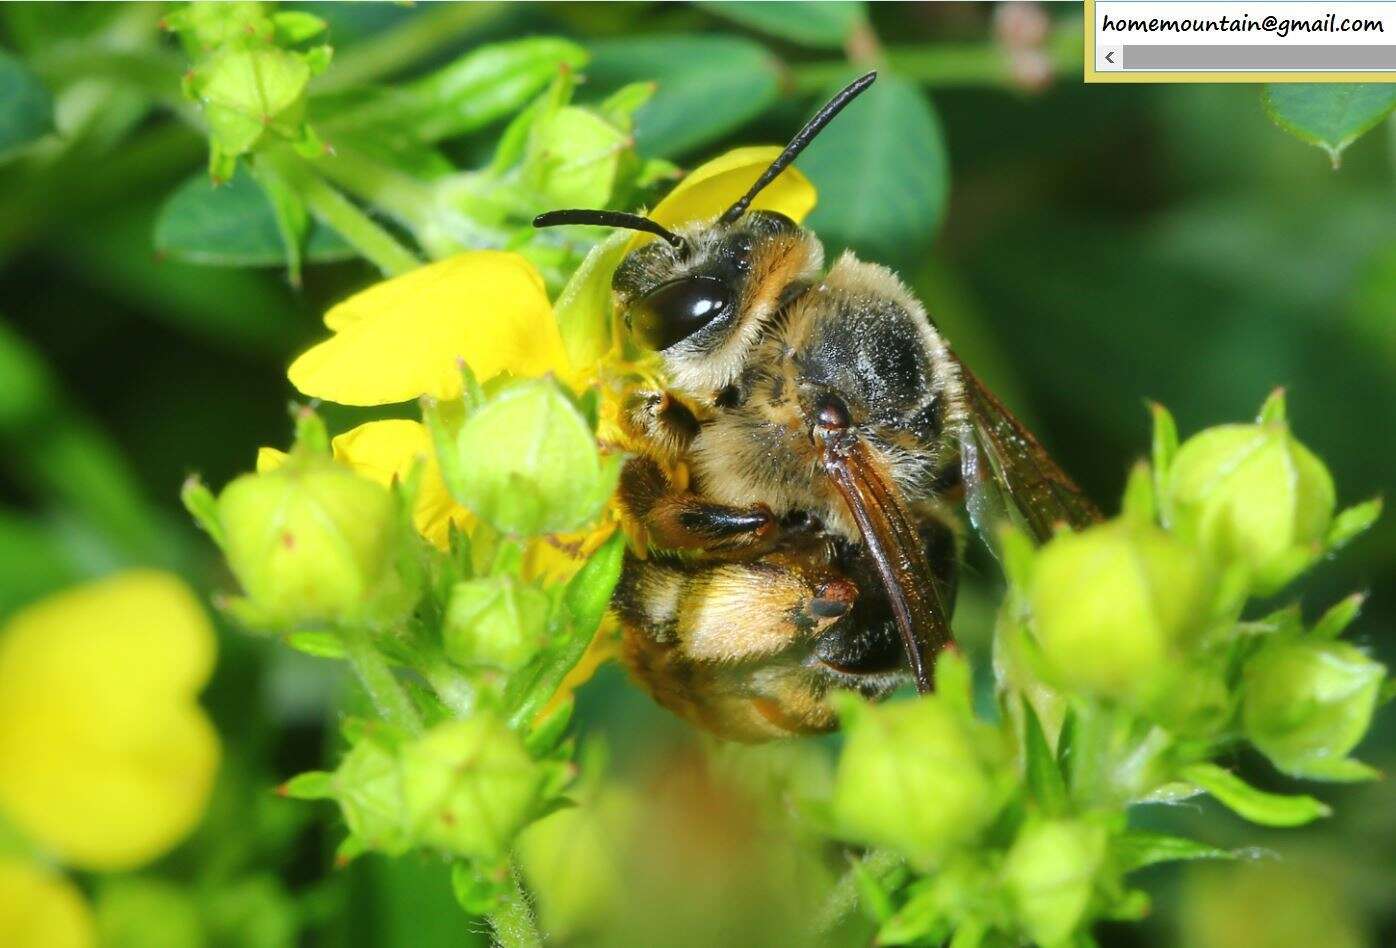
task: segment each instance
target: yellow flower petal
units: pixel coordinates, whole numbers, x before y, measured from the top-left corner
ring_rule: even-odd
[[[462,388],[457,359],[464,359],[481,382],[507,371],[520,376],[541,375],[551,371],[565,377],[570,369],[541,277],[531,263],[517,254],[494,251],[475,251],[459,254],[373,286],[331,309],[324,321],[336,334],[298,357],[287,372],[292,384],[306,395],[349,405],[367,406],[403,402],[426,394],[446,400],[460,396]]]
[[[445,484],[428,430],[420,422],[393,419],[366,423],[335,437],[332,441],[333,457],[361,475],[389,487],[394,479],[405,480],[419,458],[426,462],[413,515],[414,525],[420,534],[442,550],[448,547],[450,524],[454,521],[460,529],[467,530],[473,519],[467,510],[455,502]],[[256,469],[259,474],[271,471],[285,463],[286,453],[270,447],[258,449]]]
[[[6,857],[0,860],[0,944],[10,948],[88,948],[96,944],[95,925],[89,908],[77,888],[63,876],[26,861]]]
[[[734,149],[706,163],[689,173],[647,216],[671,229],[690,222],[715,217],[740,198],[783,149],[778,146],[752,146]],[[787,168],[754,199],[751,208],[777,211],[798,222],[802,221],[816,204],[817,192],[807,178],[793,166]],[[640,239],[653,239],[646,235],[640,235]]]
[[[469,513],[452,499],[443,478],[429,432],[421,423],[408,420],[384,420],[361,425],[334,438],[332,444],[335,457],[362,475],[388,486],[394,479],[404,480],[420,457],[425,463],[413,517],[417,531],[439,548],[447,548],[451,521],[464,530],[471,521]]]
[[[204,811],[219,759],[218,737],[195,699],[213,669],[215,646],[212,628],[192,592],[175,576],[141,569],[61,592],[16,614],[0,632],[0,810],[21,832],[71,865],[102,870],[128,868],[148,862],[171,848],[194,826]]]

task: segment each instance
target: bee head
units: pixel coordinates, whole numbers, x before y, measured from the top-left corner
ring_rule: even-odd
[[[797,290],[806,286],[822,265],[822,249],[815,237],[783,214],[760,210],[748,212],[731,224],[711,221],[688,225],[678,232],[681,245],[655,240],[632,252],[617,270],[612,283],[617,305],[634,339],[641,346],[661,353],[673,385],[696,394],[719,389],[732,381],[764,325]]]
[[[813,138],[851,101],[877,78],[870,72],[841,91],[808,122],[744,195],[715,219],[691,223],[672,232],[655,221],[635,215],[599,210],[560,210],[541,215],[533,221],[536,227],[586,223],[620,227],[648,233],[658,237],[631,252],[617,269],[612,284],[618,306],[636,342],[663,355],[673,385],[694,394],[717,391],[732,382],[765,323],[821,269],[823,250],[815,237],[786,216],[773,211],[749,209],[754,198],[796,159]]]

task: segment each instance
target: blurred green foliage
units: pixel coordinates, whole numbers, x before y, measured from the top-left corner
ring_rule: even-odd
[[[1277,383],[1290,387],[1293,422],[1351,499],[1388,491],[1396,450],[1396,233],[1387,210],[1393,169],[1385,87],[1081,86],[1079,7],[1050,8],[1025,30],[992,5],[732,4],[282,4],[328,24],[313,40],[293,18],[271,39],[299,55],[328,43],[334,62],[287,93],[275,151],[256,133],[225,145],[252,150],[222,189],[207,183],[207,114],[180,92],[187,54],[160,26],[173,6],[6,4],[0,34],[0,615],[74,581],[138,562],[176,569],[207,591],[229,587],[228,576],[178,510],[178,489],[192,465],[218,485],[250,466],[252,446],[288,440],[286,364],[314,337],[327,306],[392,270],[466,246],[507,246],[528,252],[556,288],[586,250],[528,230],[527,217],[548,206],[528,173],[547,136],[510,142],[506,124],[532,101],[572,119],[622,146],[606,179],[629,205],[650,200],[673,160],[690,165],[727,145],[784,140],[828,89],[868,61],[888,64],[881,83],[799,162],[821,192],[813,223],[833,252],[847,246],[901,269],[959,352],[1028,419],[1094,497],[1115,497],[1148,435],[1145,397],[1168,403],[1188,430],[1244,414]],[[337,760],[337,717],[359,702],[320,661],[228,633],[208,701],[228,750],[217,799],[198,835],[144,876],[95,886],[99,923],[112,944],[325,945],[456,945],[486,938],[458,915],[448,866],[422,857],[332,867],[341,828],[329,816],[268,794],[284,778]],[[580,696],[578,719],[607,740],[630,799],[601,811],[632,810],[609,855],[578,845],[580,866],[611,858],[586,878],[624,888],[614,928],[579,919],[574,938],[600,943],[772,944],[810,919],[838,861],[781,815],[827,776],[820,744],[710,755],[611,670]],[[1260,839],[1284,861],[1239,862],[1200,873],[1147,869],[1159,909],[1140,929],[1103,928],[1103,944],[1384,944],[1396,939],[1394,791],[1385,782],[1331,793],[1338,817],[1313,829]],[[1306,599],[1331,603],[1357,587],[1371,594],[1351,634],[1390,666],[1396,608],[1396,532],[1388,521],[1305,581]],[[1256,838],[1218,807],[1137,809],[1139,830],[1192,835],[1232,850]],[[985,664],[998,567],[977,552],[955,626],[971,657]],[[1294,785],[1257,755],[1234,761],[1258,788],[1289,793]],[[1396,765],[1390,714],[1361,751],[1378,768]],[[871,922],[845,913],[825,939],[866,943]],[[890,869],[873,863],[847,884],[874,902]],[[632,83],[651,83],[653,96],[610,100]],[[525,859],[524,874],[541,879],[545,861]],[[1012,874],[1032,883],[1031,852]],[[544,903],[544,918],[578,910]]]

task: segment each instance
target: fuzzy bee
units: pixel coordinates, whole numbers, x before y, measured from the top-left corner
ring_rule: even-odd
[[[749,209],[751,202],[847,104],[875,81],[871,72],[843,89],[809,121],[745,195],[718,217],[671,231],[646,218],[608,211],[566,210],[542,214],[534,225],[597,224],[643,231],[658,237],[631,252],[612,277],[614,300],[637,344],[660,353],[668,388],[634,393],[622,414],[634,454],[620,478],[620,506],[648,540],[649,551],[629,554],[612,604],[624,627],[624,655],[634,675],[663,706],[721,737],[752,742],[836,727],[826,695],[847,688],[879,699],[910,678],[921,692],[931,691],[934,654],[949,645],[959,546],[955,507],[961,499],[981,532],[1009,517],[1041,541],[1061,522],[1077,528],[1098,519],[1097,510],[1024,427],[961,364],[919,303],[891,270],[844,253],[826,270],[818,237],[777,212]]]

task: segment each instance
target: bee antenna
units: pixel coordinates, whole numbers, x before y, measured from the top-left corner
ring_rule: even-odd
[[[723,213],[719,220],[720,224],[730,224],[742,215],[756,196],[779,175],[838,114],[846,106],[875,81],[878,74],[874,71],[859,77],[839,92],[810,119],[744,195]]]
[[[561,225],[586,224],[615,227],[650,233],[665,240],[677,249],[682,250],[686,245],[685,240],[656,222],[641,216],[622,212],[593,209],[564,209],[551,211],[538,215],[533,222],[534,228],[543,228]]]

